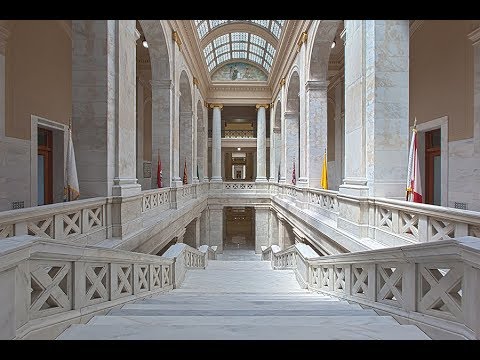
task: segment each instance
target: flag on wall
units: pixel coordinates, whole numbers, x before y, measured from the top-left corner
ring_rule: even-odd
[[[292,184],[295,185],[296,185],[296,181],[295,166],[295,162],[293,161],[292,179]]]
[[[183,183],[184,185],[188,183],[187,171],[187,167],[186,158],[185,159],[184,172],[183,179]]]
[[[324,189],[328,189],[328,184],[327,165],[327,153],[325,148],[324,159],[322,168],[321,181],[321,187]]]
[[[412,138],[411,142],[408,162],[407,179],[406,200],[412,202],[423,203],[421,184],[421,177],[420,173],[418,155],[417,141],[416,118],[414,124],[412,131]]]
[[[162,173],[162,169],[160,157],[159,153],[158,151],[157,166],[157,186],[158,188],[162,188],[162,178],[163,174]]]
[[[72,137],[71,124],[68,130],[68,140],[66,156],[66,161],[64,183],[64,201],[70,201],[78,199],[80,195],[79,190],[78,178],[77,173]]]

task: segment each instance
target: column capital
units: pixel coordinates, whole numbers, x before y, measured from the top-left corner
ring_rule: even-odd
[[[277,212],[276,213],[277,219],[280,221],[284,222],[286,221],[285,217],[281,214]]]
[[[266,109],[268,109],[269,105],[270,104],[256,104],[256,108],[257,110],[262,107]]]
[[[219,108],[220,110],[223,109],[223,104],[217,103],[212,103],[208,104],[210,108]]]
[[[284,76],[280,81],[280,87],[283,87],[286,83],[286,79]]]
[[[174,83],[170,80],[150,80],[150,85],[151,83],[152,88],[155,87],[158,89],[174,89]]]
[[[470,40],[472,41],[472,45],[475,46],[480,44],[480,26],[478,27],[467,35]]]
[[[173,31],[172,33],[172,37],[173,41],[174,41],[178,44],[179,48],[182,44],[182,43],[181,39],[177,31]]]
[[[326,91],[328,89],[329,81],[327,80],[308,80],[305,85],[306,89],[306,91],[315,90],[322,90]]]
[[[196,86],[198,89],[199,85],[199,81],[198,78],[197,78],[194,76],[192,81],[194,86]]]
[[[7,40],[10,34],[9,29],[8,31],[6,27],[0,26],[0,54],[2,55],[6,54],[5,53],[7,42]]]
[[[299,39],[297,43],[297,52],[299,52],[303,44],[307,42],[308,36],[307,32],[305,31],[304,30],[301,34]]]

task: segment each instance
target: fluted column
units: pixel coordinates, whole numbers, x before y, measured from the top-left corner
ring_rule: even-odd
[[[221,162],[222,158],[221,153],[221,110],[224,106],[221,104],[210,104],[210,107],[213,108],[212,133],[212,175],[211,182],[222,182],[221,169]]]
[[[266,110],[269,105],[267,104],[256,104],[257,112],[257,167],[256,182],[267,182],[266,173]]]

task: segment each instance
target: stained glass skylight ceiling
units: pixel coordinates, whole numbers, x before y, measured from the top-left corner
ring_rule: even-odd
[[[270,31],[275,38],[279,39],[285,22],[285,20],[194,20],[200,40],[207,35],[211,30],[222,25],[238,22],[245,22],[254,24],[260,26],[269,31]]]
[[[210,43],[205,46],[203,50],[208,69],[211,71],[224,62],[234,59],[247,59],[261,66],[268,72],[270,72],[276,49],[263,38],[257,35],[244,32],[233,32],[231,33],[222,35],[216,38]]]

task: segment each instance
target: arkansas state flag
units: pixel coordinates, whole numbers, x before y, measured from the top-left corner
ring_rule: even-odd
[[[407,177],[407,196],[406,200],[412,202],[423,203],[422,195],[421,182],[421,178],[419,164],[418,156],[417,139],[417,131],[414,125],[412,132],[412,139],[410,148]]]

